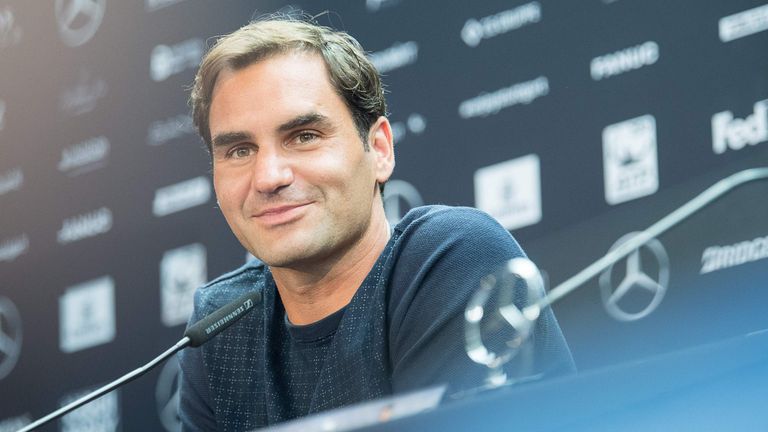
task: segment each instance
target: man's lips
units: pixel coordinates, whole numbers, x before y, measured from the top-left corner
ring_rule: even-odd
[[[264,208],[253,214],[253,217],[258,220],[268,224],[279,224],[289,222],[302,214],[302,209],[313,203],[311,201],[306,203],[281,205]]]

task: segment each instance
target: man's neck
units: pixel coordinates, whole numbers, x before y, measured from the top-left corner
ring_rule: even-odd
[[[271,267],[271,271],[277,286],[278,291],[289,319],[293,324],[302,325],[314,323],[347,305],[376,262],[390,238],[390,231],[382,208],[379,214],[374,214],[371,224],[361,238],[340,256],[332,258],[321,264],[301,269],[281,267]]]

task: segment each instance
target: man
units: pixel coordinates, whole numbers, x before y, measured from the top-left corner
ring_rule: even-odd
[[[194,121],[212,153],[214,185],[220,208],[233,232],[244,247],[259,259],[210,283],[196,292],[194,322],[247,291],[262,290],[263,302],[243,320],[199,349],[188,349],[182,357],[181,419],[185,430],[247,430],[325,410],[430,385],[447,384],[449,393],[481,385],[488,371],[472,362],[464,351],[463,314],[467,302],[479,285],[479,280],[508,259],[524,254],[509,234],[490,217],[474,209],[434,206],[412,210],[396,227],[389,227],[383,210],[382,189],[394,169],[393,138],[379,76],[357,42],[347,34],[302,21],[277,19],[257,21],[217,41],[202,61],[191,96]],[[534,374],[570,371],[572,360],[553,315],[548,310],[538,322],[535,332]]]

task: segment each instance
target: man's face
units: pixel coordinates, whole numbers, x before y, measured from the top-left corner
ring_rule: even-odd
[[[276,55],[236,71],[223,71],[219,76],[214,89],[209,119],[212,140],[214,185],[220,207],[229,225],[244,247],[270,266],[292,268],[321,263],[336,258],[362,238],[370,228],[373,207],[380,206],[376,183],[386,181],[392,172],[391,133],[386,119],[380,118],[370,132],[371,149],[366,152],[348,109],[331,84],[322,58],[316,54],[291,53]],[[382,137],[388,141],[389,151],[381,147]]]

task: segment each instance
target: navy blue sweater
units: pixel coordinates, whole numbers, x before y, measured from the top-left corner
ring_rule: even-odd
[[[288,321],[268,267],[256,261],[213,281],[196,292],[194,314],[189,322],[194,322],[247,291],[263,291],[263,302],[245,318],[201,348],[185,350],[180,357],[182,369],[181,394],[181,420],[185,431],[210,430],[243,431],[391,394],[443,383],[448,384],[448,393],[481,385],[488,371],[469,359],[464,348],[464,308],[479,285],[480,278],[497,270],[501,264],[514,257],[525,256],[508,232],[489,216],[475,209],[430,206],[413,209],[393,230],[392,236],[378,260],[348,305],[341,310],[315,323],[304,326],[294,326]],[[557,374],[573,370],[572,358],[552,312],[547,309],[534,328],[532,351],[522,360],[514,359],[505,367],[510,376]],[[523,306],[525,295],[514,295],[519,306]]]

